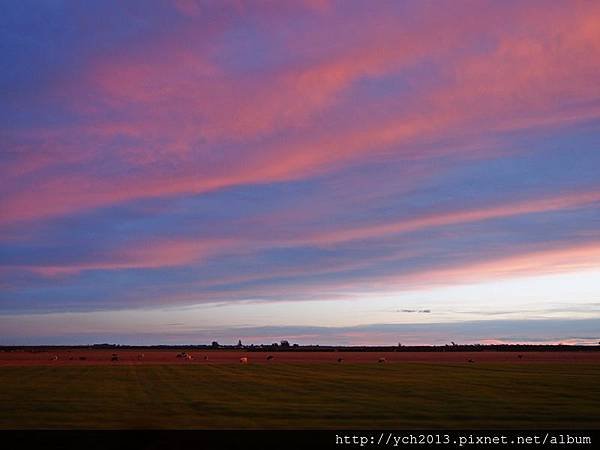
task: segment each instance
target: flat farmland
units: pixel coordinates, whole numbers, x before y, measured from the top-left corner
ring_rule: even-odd
[[[112,363],[93,364],[88,360],[70,364],[13,364],[0,367],[0,429],[94,429],[275,428],[392,428],[396,429],[435,428],[597,428],[600,420],[600,366],[598,362],[520,361],[500,362],[483,361],[480,354],[475,363],[436,361],[378,363],[373,361],[374,354],[368,354],[372,363],[330,362],[335,354],[329,354],[328,361],[263,363],[259,364],[219,363]],[[265,358],[265,353],[250,353],[251,358]]]
[[[386,363],[409,362],[442,363],[464,363],[470,360],[476,363],[596,363],[600,364],[600,351],[529,351],[520,353],[516,352],[488,351],[449,351],[445,352],[391,351],[374,352],[370,351],[277,351],[273,352],[263,351],[225,350],[196,350],[116,349],[112,350],[79,348],[50,350],[21,350],[0,352],[0,366],[48,365],[52,366],[71,365],[123,365],[170,364],[200,365],[213,364],[236,364],[243,357],[247,358],[249,364],[310,363],[335,363],[342,357],[343,363],[370,364],[378,362],[380,358],[385,358]],[[177,358],[182,351],[187,353],[192,359]],[[112,355],[117,355],[119,361],[112,361]]]

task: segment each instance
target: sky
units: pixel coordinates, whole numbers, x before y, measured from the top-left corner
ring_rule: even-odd
[[[598,344],[600,337],[600,3],[592,1],[251,1],[139,0],[90,2],[51,0],[14,0],[0,4],[0,344],[181,343],[270,343],[284,339],[302,344],[372,345],[518,342]]]

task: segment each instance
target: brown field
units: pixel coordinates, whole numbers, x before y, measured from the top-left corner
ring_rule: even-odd
[[[307,363],[337,363],[338,358],[342,358],[344,363],[377,363],[380,358],[386,358],[386,363],[405,362],[446,363],[466,363],[470,360],[483,363],[600,363],[600,352],[590,351],[509,352],[491,351],[469,352],[349,352],[304,352],[300,351],[256,352],[249,352],[241,350],[194,350],[186,352],[194,359],[186,360],[175,356],[183,350],[128,349],[124,350],[88,349],[64,349],[55,351],[25,350],[0,351],[0,366],[29,366],[44,365],[53,366],[76,365],[126,365],[171,364],[191,365],[239,363],[242,356],[248,358],[248,364]],[[110,361],[113,353],[118,355],[119,361]],[[266,360],[269,355],[274,357],[270,360]],[[141,353],[144,355],[142,359],[138,358]],[[58,360],[52,360],[55,355]]]

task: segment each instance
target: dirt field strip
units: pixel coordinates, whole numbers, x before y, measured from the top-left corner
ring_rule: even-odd
[[[136,365],[165,364],[184,365],[229,364],[240,363],[240,358],[247,357],[249,364],[312,363],[334,363],[339,364],[338,359],[343,358],[342,364],[355,363],[385,364],[403,362],[448,363],[515,363],[519,364],[536,363],[600,363],[600,351],[590,351],[503,352],[495,351],[467,352],[450,351],[446,352],[305,352],[300,351],[254,352],[239,350],[190,350],[186,352],[192,359],[177,358],[178,350],[119,350],[74,349],[53,351],[30,351],[24,350],[0,352],[0,366],[28,366],[37,365],[58,366],[71,365],[75,366],[96,365]],[[118,361],[111,361],[113,352],[118,355]],[[139,359],[140,352],[144,354],[143,359]],[[57,356],[57,360],[52,359]]]

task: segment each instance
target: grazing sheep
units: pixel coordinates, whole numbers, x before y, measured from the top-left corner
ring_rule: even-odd
[[[378,359],[378,363],[384,363],[386,362],[386,358],[385,357],[381,357]]]
[[[247,364],[248,362],[248,358],[246,357],[241,357],[240,359],[240,363],[243,364]]]
[[[204,360],[207,361],[208,360],[208,356],[204,356]]]
[[[337,359],[337,361],[338,363],[342,363],[343,361],[343,357],[342,359],[341,357]]]
[[[138,358],[139,360],[144,359],[144,355],[145,357],[144,353],[140,353],[142,354],[138,354]]]
[[[190,360],[192,360],[193,359],[192,355],[186,354],[185,359]]]
[[[474,363],[474,360],[472,359],[468,359],[468,363]]]
[[[274,357],[273,355],[269,355],[266,357],[267,361],[269,361],[275,358]]]
[[[55,355],[51,357],[52,362],[53,361],[57,361],[59,359],[57,355]]]

